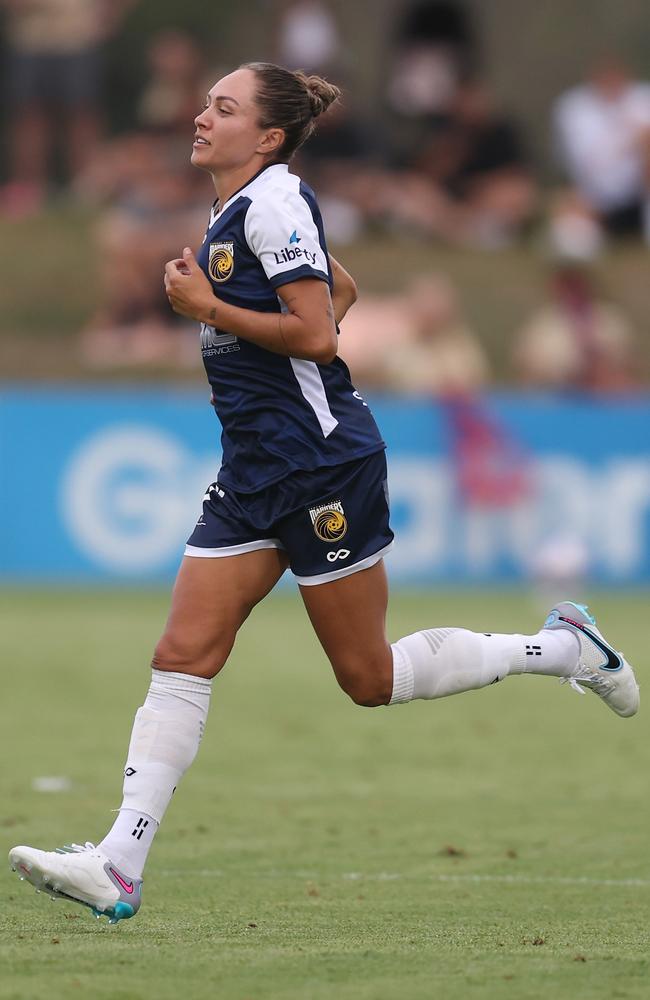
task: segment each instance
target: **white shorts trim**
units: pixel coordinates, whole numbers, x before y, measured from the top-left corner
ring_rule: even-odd
[[[215,558],[240,555],[245,553],[259,550],[272,548],[277,549],[285,549],[279,539],[262,539],[237,545],[213,548],[209,548],[194,546],[189,544],[185,546],[184,555],[191,557]]]
[[[381,549],[377,552],[349,566],[322,574],[304,577],[295,576],[297,583],[303,586],[313,586],[330,582],[353,574],[359,571],[369,568],[381,560],[385,554],[389,552],[393,545],[392,540],[388,545]]]

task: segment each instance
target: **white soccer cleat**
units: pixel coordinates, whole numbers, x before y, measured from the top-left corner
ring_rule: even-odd
[[[570,602],[562,602],[552,609],[543,627],[550,629],[569,628],[576,636],[580,645],[578,664],[570,676],[561,678],[562,682],[568,683],[578,692],[584,694],[585,687],[593,691],[619,716],[630,717],[638,711],[640,699],[638,686],[632,668],[621,653],[615,650],[604,638],[596,626],[595,618],[590,615],[586,606]]]
[[[74,844],[50,853],[26,846],[17,846],[10,851],[9,860],[12,870],[16,871],[21,879],[29,881],[38,890],[55,899],[62,898],[90,907],[97,917],[107,915],[110,924],[135,916],[141,904],[142,879],[130,877],[119,871],[106,855],[89,842],[82,846]]]

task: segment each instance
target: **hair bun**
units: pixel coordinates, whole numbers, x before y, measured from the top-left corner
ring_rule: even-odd
[[[341,92],[339,88],[317,75],[306,75],[300,71],[295,74],[301,81],[308,92],[312,117],[316,118],[328,109],[340,96]]]

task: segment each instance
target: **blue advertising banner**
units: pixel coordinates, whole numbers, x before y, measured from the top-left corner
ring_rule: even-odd
[[[396,543],[388,559],[392,581],[412,584],[514,582],[549,573],[574,572],[604,583],[650,583],[650,397],[608,402],[525,395],[493,396],[477,402],[436,403],[389,398],[372,400],[372,407],[388,445],[389,479]],[[77,389],[29,386],[0,392],[0,572],[5,580],[33,581],[158,582],[172,578],[199,511],[205,487],[217,477],[220,429],[203,391],[188,393],[159,389]]]

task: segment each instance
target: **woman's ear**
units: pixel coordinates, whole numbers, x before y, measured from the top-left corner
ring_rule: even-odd
[[[259,143],[256,151],[268,155],[277,153],[282,146],[285,140],[285,133],[283,129],[278,128],[274,128],[267,131],[263,136]]]

